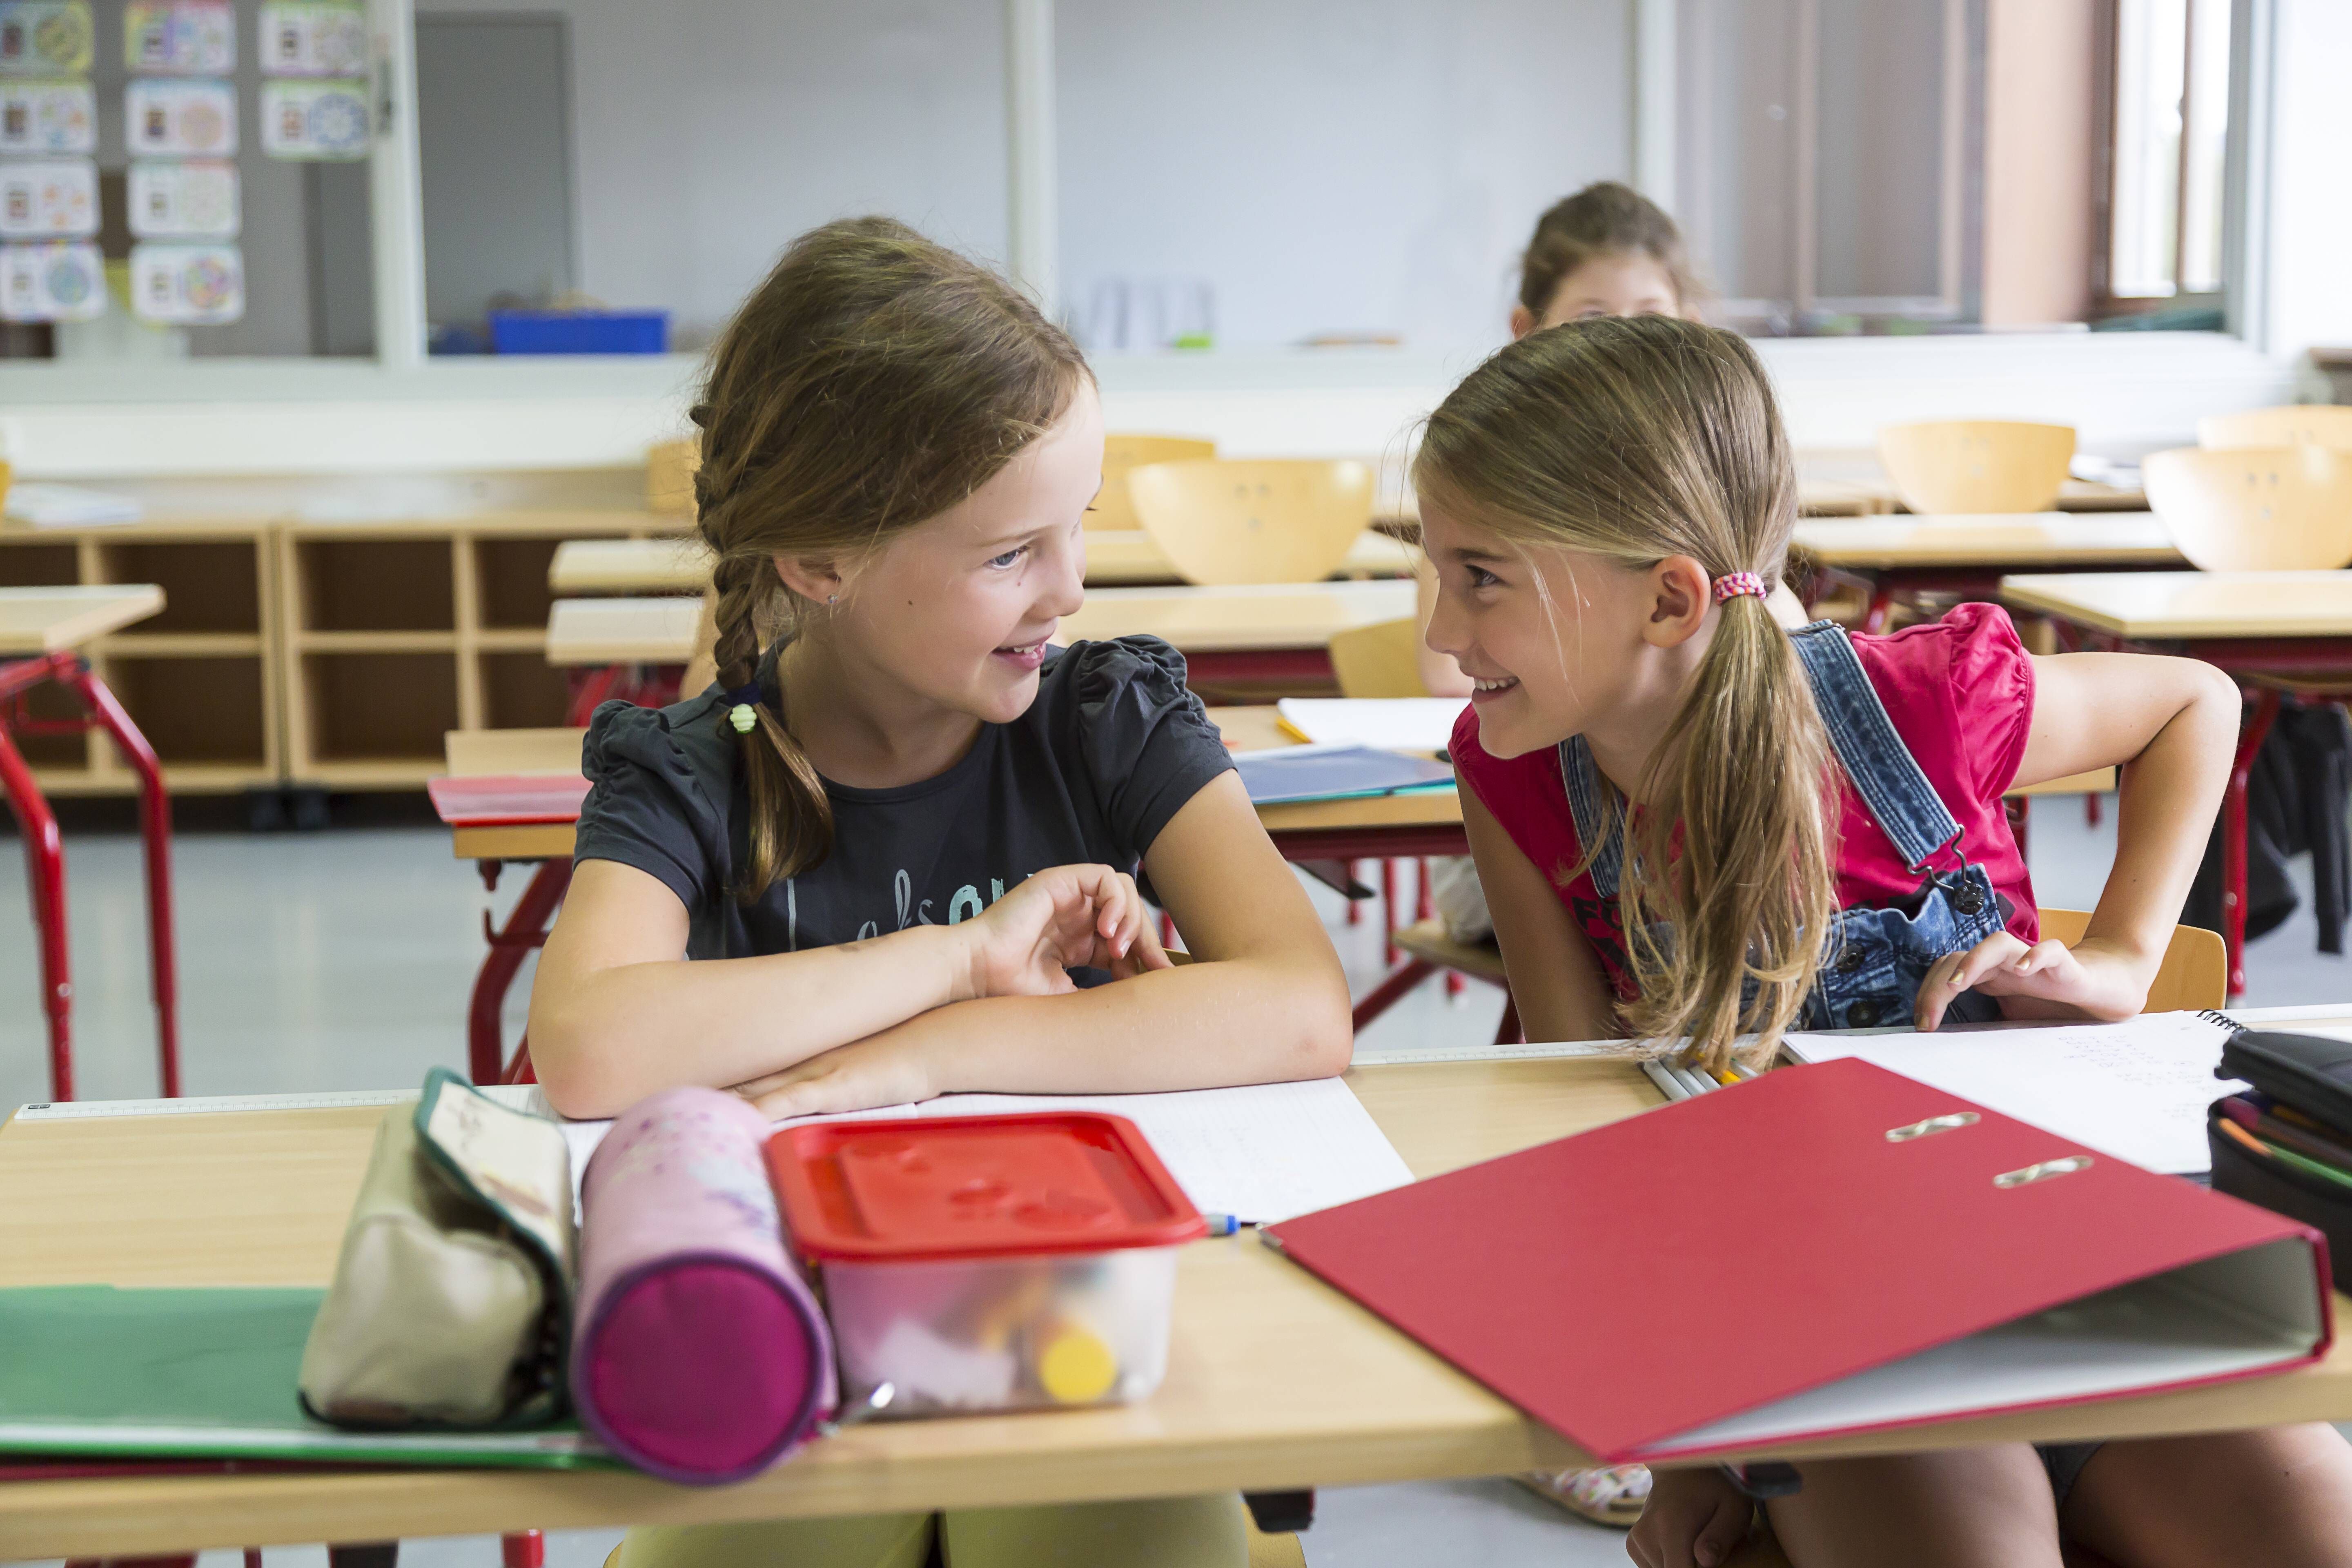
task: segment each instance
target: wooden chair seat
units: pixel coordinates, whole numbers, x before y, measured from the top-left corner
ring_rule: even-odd
[[[1446,933],[1442,921],[1433,917],[1402,928],[1394,934],[1394,943],[1401,951],[1444,969],[1455,970],[1500,985],[1506,983],[1506,973],[1498,945],[1491,939],[1483,943],[1466,944],[1455,941]]]
[[[1912,511],[1929,514],[2033,513],[2051,510],[2066,479],[2075,446],[2075,430],[2068,426],[2000,420],[1948,420],[1890,426],[1879,431],[1879,458],[1904,502]]]
[[[2150,454],[2142,466],[2149,506],[2161,519],[2180,552],[2202,571],[2333,570],[2352,563],[2352,453],[2306,442],[2270,447],[2179,448]]]
[[[1214,440],[1172,436],[1112,433],[1106,436],[1102,471],[1102,487],[1083,523],[1088,531],[1140,531],[1128,477],[1133,469],[1149,464],[1215,458],[1217,449]]]
[[[1260,459],[1242,460],[1202,459],[1144,464],[1129,471],[1127,483],[1138,521],[1187,583],[1197,584],[1249,584],[1319,582],[1338,570],[1354,542],[1370,524],[1376,490],[1370,465],[1354,460]]]

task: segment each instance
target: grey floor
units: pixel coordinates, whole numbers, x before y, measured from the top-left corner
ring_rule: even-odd
[[[465,1000],[482,951],[479,921],[488,908],[502,914],[520,879],[487,895],[470,866],[451,859],[446,833],[423,823],[340,826],[312,835],[251,836],[228,828],[184,830],[176,841],[184,1051],[188,1093],[282,1092],[414,1085],[433,1064],[463,1068]],[[1476,1561],[1486,1568],[1625,1563],[1622,1536],[1570,1519],[1504,1481],[1472,1481],[1326,1489],[1305,1547],[1315,1568],[1369,1568]],[[100,824],[74,824],[68,840],[78,1069],[83,1098],[145,1097],[156,1092],[137,838]],[[0,1104],[47,1098],[47,1068],[22,861],[12,841],[0,846]],[[2034,817],[2032,866],[2042,903],[2090,908],[2112,856],[2112,810],[2102,831],[2088,830],[2074,801],[2044,801]],[[2283,1005],[2352,998],[2352,968],[2315,952],[2315,928],[2307,910],[2249,949],[2250,1005]],[[1452,999],[1433,981],[1363,1033],[1359,1054],[1491,1039],[1500,1012],[1499,993],[1475,984]],[[1319,906],[1360,992],[1380,973],[1377,913],[1351,929],[1340,921],[1341,901],[1317,889]],[[408,1543],[402,1560],[414,1568],[494,1568],[498,1548],[486,1537]],[[597,1568],[618,1534],[583,1531],[550,1540],[553,1568]],[[269,1568],[324,1568],[322,1549],[272,1549]],[[207,1553],[204,1568],[236,1568],[234,1553]],[[528,975],[509,1011],[518,1025]]]

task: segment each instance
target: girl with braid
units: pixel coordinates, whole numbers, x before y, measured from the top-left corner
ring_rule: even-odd
[[[716,684],[658,711],[606,703],[589,728],[574,879],[534,982],[529,1037],[544,1091],[566,1115],[598,1118],[679,1083],[735,1089],[772,1119],[917,1101],[948,1091],[1159,1091],[1326,1076],[1346,1067],[1352,1044],[1345,979],[1309,901],[1269,842],[1172,648],[1151,637],[1054,647],[1056,624],[1083,602],[1083,517],[1101,482],[1102,419],[1093,379],[1076,347],[1004,280],[895,222],[872,217],[826,225],[794,242],[719,341],[700,406],[699,528],[715,558]],[[1246,1554],[1239,1499],[1232,1497],[639,1531],[622,1551],[622,1567],[754,1562],[919,1567],[937,1542],[955,1568],[998,1563],[1241,1566]],[[1195,963],[1172,967],[1137,887],[1138,869],[1182,931]]]

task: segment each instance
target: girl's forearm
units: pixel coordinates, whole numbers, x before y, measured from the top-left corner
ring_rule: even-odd
[[[2200,678],[2182,705],[2141,752],[2123,765],[2118,795],[2116,853],[2084,940],[2116,945],[2150,967],[2161,961],[2205,851],[2226,784],[2241,711],[2235,688],[2223,678]]]
[[[557,1110],[574,1117],[609,1116],[655,1090],[688,1082],[723,1088],[784,1068],[840,1045],[867,1037],[971,994],[970,946],[950,927],[919,926],[881,937],[795,952],[724,961],[671,960],[611,966],[580,974],[567,985],[536,988],[530,1032],[541,1079]]]
[[[876,1046],[914,1053],[929,1092],[1145,1092],[1334,1076],[1347,1068],[1352,1047],[1348,997],[1335,970],[1231,959],[1181,966],[1061,995],[993,997],[963,1002],[924,1013],[883,1032]]]

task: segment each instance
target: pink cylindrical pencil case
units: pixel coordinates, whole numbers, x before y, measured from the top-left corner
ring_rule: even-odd
[[[772,1130],[739,1096],[686,1087],[653,1095],[622,1114],[590,1160],[583,1178],[580,1287],[572,1363],[572,1387],[583,1421],[616,1456],[667,1480],[720,1485],[759,1472],[804,1440],[838,1403],[834,1352],[825,1318],[785,1248],[761,1149]]]

